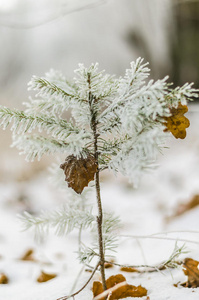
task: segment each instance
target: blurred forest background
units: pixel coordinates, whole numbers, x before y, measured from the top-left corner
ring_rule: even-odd
[[[36,1],[32,0],[0,0],[0,104],[11,107],[22,108],[22,104],[30,96],[27,90],[27,84],[33,75],[41,76],[51,68],[60,70],[69,78],[74,76],[73,70],[77,68],[78,63],[83,63],[88,66],[93,62],[99,62],[101,69],[105,69],[107,73],[122,75],[129,66],[130,62],[140,56],[150,63],[151,77],[155,79],[161,78],[168,74],[175,87],[186,82],[195,82],[195,87],[199,88],[199,1],[187,0],[47,0]],[[31,176],[33,172],[40,170],[48,164],[50,158],[43,158],[41,162],[28,163],[24,162],[24,157],[19,156],[17,150],[9,147],[11,143],[11,135],[8,129],[5,133],[1,129],[0,134],[0,180],[5,181],[12,178],[23,180]]]

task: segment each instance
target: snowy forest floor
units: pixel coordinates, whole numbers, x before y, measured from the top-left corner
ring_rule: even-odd
[[[102,176],[102,198],[104,210],[115,213],[120,216],[123,226],[119,234],[140,236],[136,238],[121,238],[117,252],[113,253],[115,257],[115,263],[137,265],[144,264],[155,265],[169,258],[176,244],[181,247],[184,243],[188,253],[181,255],[180,260],[189,257],[199,261],[199,204],[191,209],[182,205],[190,202],[193,197],[199,194],[199,106],[191,105],[189,116],[191,125],[187,132],[187,138],[183,140],[176,140],[171,136],[169,148],[164,151],[164,155],[160,156],[158,168],[149,174],[145,175],[138,189],[134,190],[120,175],[116,178],[107,173]],[[42,210],[55,209],[63,203],[63,197],[48,182],[46,172],[39,175],[26,182],[9,182],[0,184],[0,273],[4,273],[9,279],[8,284],[0,284],[0,300],[54,300],[70,293],[73,286],[82,267],[77,258],[78,242],[78,232],[74,231],[65,237],[58,237],[51,233],[40,243],[36,243],[32,233],[28,231],[23,232],[17,214],[26,210],[38,213]],[[121,273],[127,278],[127,282],[136,286],[140,284],[148,290],[148,300],[199,300],[199,288],[185,288],[181,286],[175,287],[178,282],[185,282],[187,279],[180,266],[176,269],[171,269],[149,273],[126,273],[121,271],[119,267],[115,266],[106,270],[106,277]],[[75,299],[92,299],[92,280],[88,285]],[[46,282],[38,283],[37,279],[41,271],[58,274],[55,278]],[[83,270],[76,283],[75,291],[89,279],[90,273]],[[20,259],[29,248],[33,250],[33,260],[27,261]],[[160,233],[155,236],[162,239],[149,238],[149,234]],[[97,271],[93,280],[100,280],[100,275]],[[90,193],[90,197],[94,197],[94,193]]]

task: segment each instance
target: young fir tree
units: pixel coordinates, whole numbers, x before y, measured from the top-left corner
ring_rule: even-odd
[[[95,256],[100,257],[95,270],[100,267],[103,289],[106,289],[104,266],[106,251],[112,249],[115,238],[113,231],[117,227],[118,219],[103,213],[100,192],[100,184],[99,173],[106,169],[115,173],[120,172],[129,178],[133,185],[137,185],[142,174],[148,169],[154,166],[157,156],[163,146],[168,134],[164,131],[171,131],[176,138],[185,138],[189,121],[184,115],[187,110],[186,101],[198,96],[198,90],[192,88],[192,84],[187,83],[183,86],[172,89],[171,85],[167,83],[167,77],[161,80],[145,82],[149,75],[149,69],[142,59],[138,58],[125,73],[124,77],[116,78],[98,71],[98,64],[93,64],[87,69],[81,63],[75,72],[76,76],[72,82],[67,81],[65,77],[59,72],[51,71],[41,78],[34,76],[29,84],[29,89],[37,92],[36,99],[30,99],[23,111],[0,106],[0,117],[3,130],[12,122],[11,129],[13,133],[13,143],[22,153],[26,154],[26,160],[33,161],[36,157],[40,159],[44,154],[64,153],[67,159],[60,166],[64,173],[68,184],[77,194],[81,194],[90,181],[95,180],[96,195],[98,212],[97,219],[92,213],[91,209],[81,203],[83,197],[76,197],[66,208],[56,212],[38,217],[25,213],[23,219],[27,228],[34,227],[37,232],[42,233],[51,226],[55,226],[58,233],[63,234],[68,232],[75,228],[82,230],[97,225],[97,231],[98,243],[97,248],[80,247],[80,258],[83,263],[89,263]],[[47,134],[31,134],[36,129]],[[69,110],[70,117],[67,121],[64,113]]]

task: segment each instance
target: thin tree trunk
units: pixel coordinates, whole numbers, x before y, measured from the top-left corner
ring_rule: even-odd
[[[97,146],[99,134],[97,132],[97,126],[96,113],[94,109],[94,103],[96,99],[94,99],[92,94],[91,91],[91,87],[90,74],[88,74],[88,83],[90,91],[89,94],[89,102],[91,117],[91,121],[90,125],[93,132],[94,142],[94,154],[97,165],[97,171],[95,177],[96,196],[97,200],[98,210],[97,222],[98,232],[98,239],[100,262],[99,260],[103,289],[106,290],[105,270],[104,265],[105,261],[104,256],[104,251],[103,234],[102,230],[103,214],[101,199],[100,190],[99,172],[98,151],[98,144]]]
[[[100,268],[102,280],[103,289],[105,290],[107,289],[106,287],[105,272],[104,265],[105,261],[104,256],[104,252],[103,235],[102,228],[103,214],[101,200],[100,189],[99,174],[99,170],[97,170],[95,180],[96,194],[97,198],[98,210],[97,222],[98,230],[98,243],[99,247],[100,263]]]

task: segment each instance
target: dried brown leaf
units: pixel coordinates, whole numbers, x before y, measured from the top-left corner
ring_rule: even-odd
[[[103,292],[103,288],[102,283],[98,281],[94,281],[93,284],[92,292],[93,290],[93,296],[95,297]]]
[[[167,221],[169,221],[174,218],[182,215],[188,211],[198,206],[199,206],[199,195],[198,194],[194,195],[188,202],[178,204],[178,205],[175,210],[174,214],[168,217],[167,216]]]
[[[28,249],[30,250],[27,250],[23,256],[22,255],[21,260],[26,261],[35,261],[34,257],[33,253],[34,255],[34,253],[33,249]]]
[[[113,300],[120,299],[128,297],[142,297],[147,295],[147,290],[141,286],[136,287],[127,283],[126,284],[126,279],[122,274],[118,274],[110,277],[106,280],[107,292],[110,290],[108,298],[109,300]],[[102,283],[98,282],[100,281],[95,281],[93,284],[93,293],[94,297],[98,296],[103,293],[103,288]],[[105,300],[107,298],[103,296],[99,299]],[[122,286],[121,283],[125,283]]]
[[[0,276],[0,284],[8,284],[8,280],[9,281],[7,276],[3,273],[1,273]]]
[[[179,139],[184,139],[186,136],[186,127],[187,129],[190,125],[190,124],[189,120],[183,115],[188,111],[188,107],[185,105],[179,104],[177,108],[170,108],[171,116],[167,117],[165,117],[165,124],[166,128],[165,131],[170,131],[176,139],[181,138]]]
[[[186,284],[186,287],[190,287],[194,288],[199,287],[199,262],[190,258],[186,258],[183,263],[183,271],[186,276],[188,276],[188,280]]]
[[[84,187],[88,186],[88,183],[93,180],[94,180],[95,173],[97,172],[97,166],[96,161],[93,155],[89,154],[86,158],[82,157],[78,158],[73,155],[68,156],[63,164],[60,165],[60,168],[64,170],[65,175],[65,179],[68,183],[68,187],[71,187],[76,193],[81,194],[84,188]]]
[[[139,270],[135,269],[137,268],[127,267],[121,267],[120,270],[124,272],[139,272]]]
[[[104,265],[104,268],[108,269],[109,268],[113,268],[113,264],[111,262],[107,263],[107,261]]]
[[[54,274],[46,273],[42,271],[41,272],[41,273],[37,279],[37,282],[41,283],[44,282],[48,281],[56,277],[58,275]]]
[[[188,211],[198,206],[199,204],[199,195],[195,195],[186,203],[180,204],[176,212],[176,216],[177,214],[178,216],[181,215],[187,211]]]
[[[112,258],[110,258],[106,263],[105,261],[104,266],[107,270],[109,268],[113,268],[114,266],[114,262],[116,261]]]
[[[106,280],[106,284],[107,288],[108,289],[121,282],[127,281],[126,280],[126,279],[122,274],[118,274],[116,275],[111,276]]]
[[[91,269],[85,269],[85,272],[92,273],[94,271]]]

